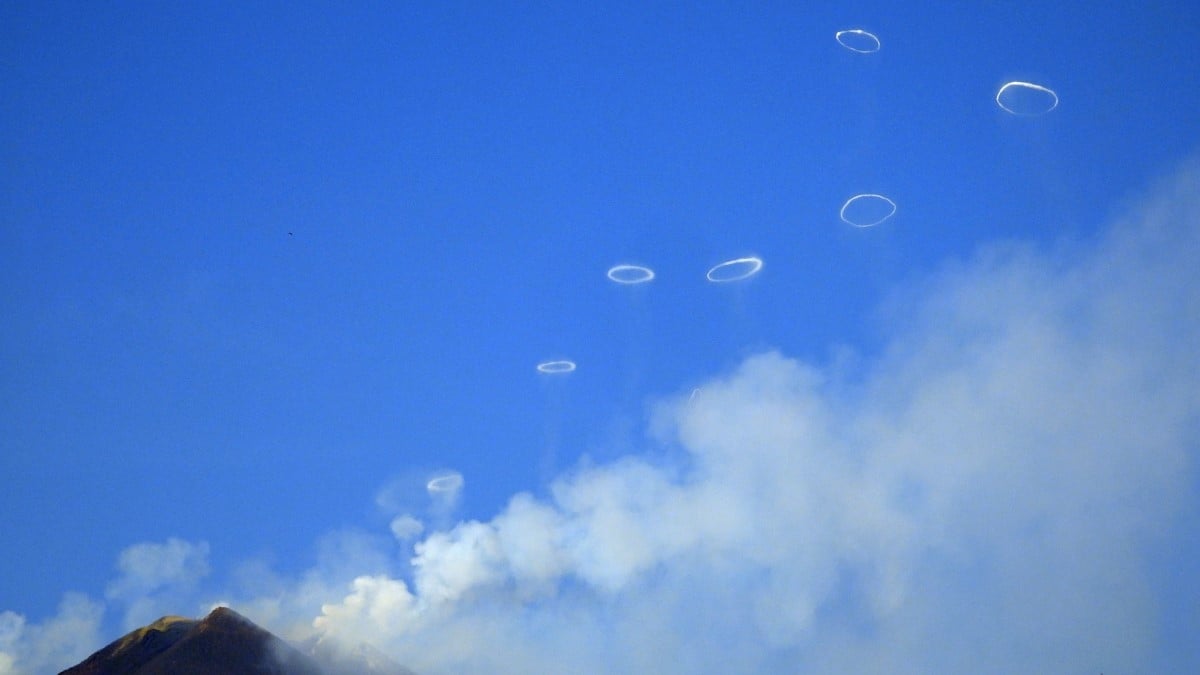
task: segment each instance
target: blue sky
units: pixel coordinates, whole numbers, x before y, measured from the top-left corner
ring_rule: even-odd
[[[7,2],[0,8],[0,672],[67,664],[157,613],[201,614],[212,602],[230,602],[281,633],[343,620],[426,672],[482,666],[413,655],[410,644],[447,624],[469,634],[478,621],[520,646],[490,664],[554,672],[529,656],[591,653],[564,645],[631,646],[632,633],[604,622],[651,622],[651,599],[686,594],[687,578],[709,575],[729,591],[712,608],[758,596],[794,598],[802,610],[756,606],[760,630],[728,642],[765,654],[763,662],[731,664],[732,671],[845,672],[849,664],[811,646],[816,634],[865,659],[923,638],[886,640],[895,618],[932,628],[961,620],[972,583],[1000,597],[1028,575],[1054,580],[1084,566],[1075,604],[1044,631],[1070,646],[1067,626],[1096,613],[1092,594],[1107,578],[1121,589],[1100,614],[1125,613],[1149,637],[1101,651],[1114,665],[1156,659],[1164,671],[1196,667],[1196,238],[1200,9],[1008,2],[989,8],[870,3],[721,5],[360,4],[352,8],[314,3],[170,6]],[[687,521],[729,501],[729,527],[783,543],[761,556],[726,558],[722,528],[642,533],[644,563],[605,567],[605,553],[639,538],[630,522]],[[515,531],[569,531],[573,543],[631,518],[593,548],[548,542],[537,574],[511,562],[512,546],[478,543],[518,521]],[[414,591],[413,604],[382,626],[364,626],[338,604],[357,587]],[[1052,422],[969,412],[1034,400],[1076,375],[1097,399],[1067,402]],[[999,648],[962,627],[979,663],[1060,673],[1106,665]],[[1051,87],[1062,100],[1051,113],[1011,116],[995,104],[1001,85],[1017,79]],[[1096,503],[1099,495],[1034,478],[1079,476],[1089,466],[1129,475],[1127,497]],[[837,217],[855,193],[883,193],[898,206],[882,225],[858,230]],[[736,500],[754,483],[711,476],[808,475],[831,471],[828,481]],[[580,672],[662,671],[667,639],[629,649],[645,662],[569,664]],[[735,284],[710,284],[704,272],[724,259],[759,256],[758,276]],[[994,473],[989,446],[964,441],[1003,437],[1007,457],[1064,457],[1038,469],[1016,460]],[[833,34],[849,27],[878,34],[882,48],[872,55],[843,50]],[[88,627],[71,647],[47,652],[37,642],[73,616]],[[604,272],[618,262],[648,265],[652,283],[621,287]],[[574,616],[580,632],[539,644],[534,625]],[[1111,464],[1068,451],[1110,430]],[[583,495],[624,495],[603,528]],[[955,583],[932,595],[914,571],[940,565]],[[697,610],[684,602],[671,617],[652,616],[681,635]],[[1005,566],[1006,555],[1030,545],[1046,567]],[[540,375],[538,362],[567,357],[579,366],[569,375]],[[459,493],[428,494],[429,478],[457,472]],[[813,433],[755,435],[797,415]],[[508,564],[452,565],[497,545]],[[1037,644],[996,610],[1006,644]],[[1170,404],[1120,424],[1121,412],[1161,397]],[[1177,472],[1140,474],[1132,457],[1149,455]],[[823,531],[836,510],[878,514]],[[996,375],[1044,363],[991,395]],[[1114,519],[1095,531],[1076,515],[1091,508]],[[419,535],[393,537],[400,515],[422,523]],[[1031,531],[1056,532],[1052,552],[1034,547]],[[1097,641],[1129,629],[1115,622],[1091,627]],[[982,460],[960,467],[945,443]],[[1000,508],[1015,487],[1025,507]],[[722,449],[746,446],[744,467]],[[1130,299],[1123,289],[1145,289],[1151,298]],[[1179,243],[1161,241],[1161,231],[1178,231]]]

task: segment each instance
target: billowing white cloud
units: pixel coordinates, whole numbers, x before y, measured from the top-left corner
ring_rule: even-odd
[[[16,651],[25,623],[25,618],[21,615],[11,611],[0,612],[0,675],[13,675],[17,672],[16,667]]]
[[[166,614],[179,613],[178,605],[187,592],[209,573],[209,545],[205,542],[192,543],[178,538],[170,538],[164,543],[145,542],[129,546],[118,557],[119,577],[107,586],[106,598],[123,603],[126,608],[123,626],[128,630],[150,622]]]
[[[100,626],[104,610],[103,605],[79,593],[65,593],[59,605],[57,614],[40,623],[29,623],[23,616],[11,611],[0,612],[0,675],[31,675],[42,673],[58,672],[86,658],[101,643]]]
[[[181,612],[180,603],[188,604],[188,599],[197,582],[208,574],[208,545],[172,538],[163,543],[141,543],[126,548],[118,557],[117,566],[120,574],[106,589],[107,599],[125,608],[122,625],[125,630],[147,623],[163,615]],[[57,672],[77,663],[102,646],[107,640],[101,638],[105,604],[79,593],[66,593],[55,615],[39,623],[30,623],[22,616],[10,611],[0,613],[0,675],[30,675],[47,672]]]
[[[262,563],[247,563],[219,598],[286,637],[299,637],[310,624],[334,637],[370,641],[422,675],[464,672],[580,673],[1105,672],[1190,672],[1200,656],[1166,639],[1168,567],[1180,578],[1200,564],[1175,548],[1171,537],[1200,537],[1197,524],[1176,517],[1200,506],[1196,468],[1200,432],[1200,168],[1191,165],[1138,209],[1088,242],[1047,249],[1013,243],[989,247],[894,297],[880,315],[889,340],[881,353],[858,358],[859,369],[804,362],[776,352],[765,352],[655,408],[649,452],[598,465],[584,464],[554,481],[545,495],[517,494],[496,517],[442,526],[463,486],[460,476],[426,488],[432,525],[417,520],[409,483],[382,490],[376,502],[392,522],[392,537],[338,532],[322,541],[318,565],[298,579],[279,576]],[[207,545],[171,540],[128,548],[107,597],[132,609],[138,601],[190,598],[207,570]],[[59,617],[34,627],[14,613],[0,614],[0,672],[41,672],[26,665],[69,652],[49,638],[76,619],[85,641],[102,609],[74,595]],[[397,547],[413,551],[411,562],[396,558]]]
[[[1191,166],[1141,208],[1091,242],[1047,250],[1015,244],[993,246],[896,298],[886,311],[889,346],[856,377],[772,352],[750,357],[733,372],[703,385],[698,394],[661,404],[655,425],[684,455],[674,463],[637,457],[581,468],[555,482],[548,498],[519,494],[493,520],[462,522],[416,543],[411,584],[386,576],[361,577],[343,601],[325,605],[316,625],[376,641],[421,673],[480,672],[1043,672],[1132,671],[1163,657],[1157,631],[1164,590],[1156,586],[1147,558],[1167,547],[1166,522],[1197,499],[1193,479],[1200,417],[1200,174]]]
[[[119,554],[118,567],[122,575],[109,586],[105,594],[110,598],[127,598],[141,596],[171,585],[192,582],[209,574],[208,558],[209,547],[206,542],[192,543],[176,538],[171,538],[162,544],[149,542],[129,546]]]

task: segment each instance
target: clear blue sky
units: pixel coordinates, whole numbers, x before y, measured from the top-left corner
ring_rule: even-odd
[[[249,560],[270,568],[286,587],[321,564],[331,533],[359,532],[411,587],[412,543],[390,540],[389,521],[409,513],[430,533],[469,519],[490,522],[518,492],[568,513],[549,487],[556,478],[640,461],[689,475],[688,441],[661,441],[654,410],[733,373],[755,373],[753,355],[772,352],[853,390],[886,391],[888,363],[922,383],[934,375],[910,344],[969,342],[974,324],[941,323],[942,278],[987,274],[979,249],[1013,241],[1043,257],[1053,289],[1091,282],[1113,222],[1200,150],[1200,10],[1188,4],[978,3],[683,4],[609,3],[116,3],[3,2],[0,14],[0,612],[8,610],[14,668],[37,661],[19,646],[59,612],[64,592],[79,592],[104,609],[91,651],[119,634],[129,605],[117,560],[135,544],[196,546],[207,574],[175,595],[153,585],[163,612],[197,614],[201,603],[226,597]],[[1190,352],[1134,380],[1174,392],[1180,436],[1162,452],[1184,460],[1165,523],[1197,510],[1196,396],[1178,377],[1197,365]],[[1156,544],[1144,565],[1150,617],[1168,624],[1195,612],[1170,603],[1200,594],[1180,570],[1200,562],[1196,548]],[[1010,80],[1037,82],[1059,93],[1060,107],[1038,118],[1007,115],[992,98]],[[895,216],[875,228],[855,229],[838,220],[840,205],[857,193],[884,193],[898,205]],[[739,284],[709,285],[704,274],[713,264],[753,254],[765,261],[761,274]],[[1130,659],[1150,654],[1167,666],[1200,663],[1168,626]],[[794,640],[767,638],[781,661],[746,665],[786,672],[796,653],[816,671],[836,667]],[[604,272],[618,262],[650,266],[657,278],[639,287],[611,284]],[[445,469],[465,478],[457,502],[423,494],[424,480]],[[856,55],[833,40],[845,28],[866,28],[882,40],[878,53]],[[855,601],[814,590],[821,622]],[[779,417],[765,402],[760,416],[729,421],[732,437]],[[535,364],[559,357],[578,363],[570,375],[540,376]],[[1178,346],[1166,330],[1195,330],[1146,320],[1142,333]],[[578,559],[562,583],[601,586]],[[755,564],[789,579],[788,557]],[[330,576],[340,602],[354,573]],[[1183,230],[1197,230],[1196,213],[1180,206]],[[1096,536],[1125,551],[1124,530]],[[833,424],[830,435],[843,441],[860,432]],[[822,393],[831,409],[856,395]],[[947,554],[944,565],[982,565]],[[954,399],[971,408],[969,384]]]

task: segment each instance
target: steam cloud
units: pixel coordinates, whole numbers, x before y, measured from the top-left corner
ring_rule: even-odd
[[[1186,671],[1200,665],[1200,654],[1163,637],[1172,616],[1161,569],[1195,569],[1194,554],[1173,552],[1173,538],[1197,536],[1195,521],[1180,517],[1197,509],[1196,459],[1200,417],[1200,167],[1184,169],[1139,210],[1087,244],[1046,250],[1015,244],[993,246],[891,301],[882,314],[890,340],[880,357],[820,366],[769,351],[657,408],[651,426],[652,452],[602,465],[582,466],[554,481],[546,497],[518,493],[494,518],[434,529],[412,543],[411,575],[397,574],[384,553],[396,538],[337,537],[318,567],[297,581],[250,568],[231,605],[285,635],[308,622],[334,636],[370,641],[422,675],[465,672],[587,673],[1074,672]],[[165,587],[198,579],[204,557],[183,541],[122,555],[122,579],[110,586],[109,599],[131,605],[130,596],[161,598]],[[28,672],[70,651],[47,647],[62,616],[93,616],[83,633],[95,649],[96,604],[70,595],[61,616],[33,627],[11,611],[0,615],[0,673]],[[412,542],[423,525],[397,505],[396,537]]]
[[[1172,517],[1196,502],[1191,480],[1200,407],[1200,219],[1200,181],[1191,167],[1139,214],[1110,228],[1097,243],[1047,252],[1014,244],[993,247],[892,303],[890,348],[856,374],[806,364],[776,353],[756,355],[686,400],[663,402],[654,424],[661,447],[680,450],[580,469],[555,481],[548,500],[521,493],[495,518],[434,532],[416,544],[411,583],[384,575],[359,577],[343,601],[325,605],[315,626],[326,631],[376,640],[420,672],[1052,672],[1144,669],[1163,649],[1153,629],[1163,610],[1148,562],[1164,546]]]
[[[0,675],[17,675],[56,672],[85,658],[104,642],[100,637],[100,624],[104,609],[102,605],[79,593],[64,594],[56,615],[39,624],[28,624],[23,616],[11,611],[0,612]]]
[[[208,554],[210,549],[206,542],[192,543],[176,538],[170,538],[164,544],[144,543],[128,547],[119,556],[118,567],[122,575],[108,586],[106,595],[109,599],[122,601],[127,607],[123,624],[125,630],[131,630],[161,617],[158,608],[183,597],[203,578],[209,574]]]

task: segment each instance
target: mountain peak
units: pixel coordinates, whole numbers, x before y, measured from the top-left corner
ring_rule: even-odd
[[[217,606],[203,619],[198,623],[211,629],[215,628],[225,630],[252,629],[263,630],[251,621],[227,606]]]
[[[348,664],[345,653],[338,652],[336,661],[331,652],[316,649],[306,653],[272,634],[230,608],[218,607],[200,621],[177,616],[166,616],[119,638],[60,675],[329,675],[350,672],[372,675],[406,675],[411,672],[388,660],[378,658],[377,650],[368,652],[373,658],[356,658]]]

